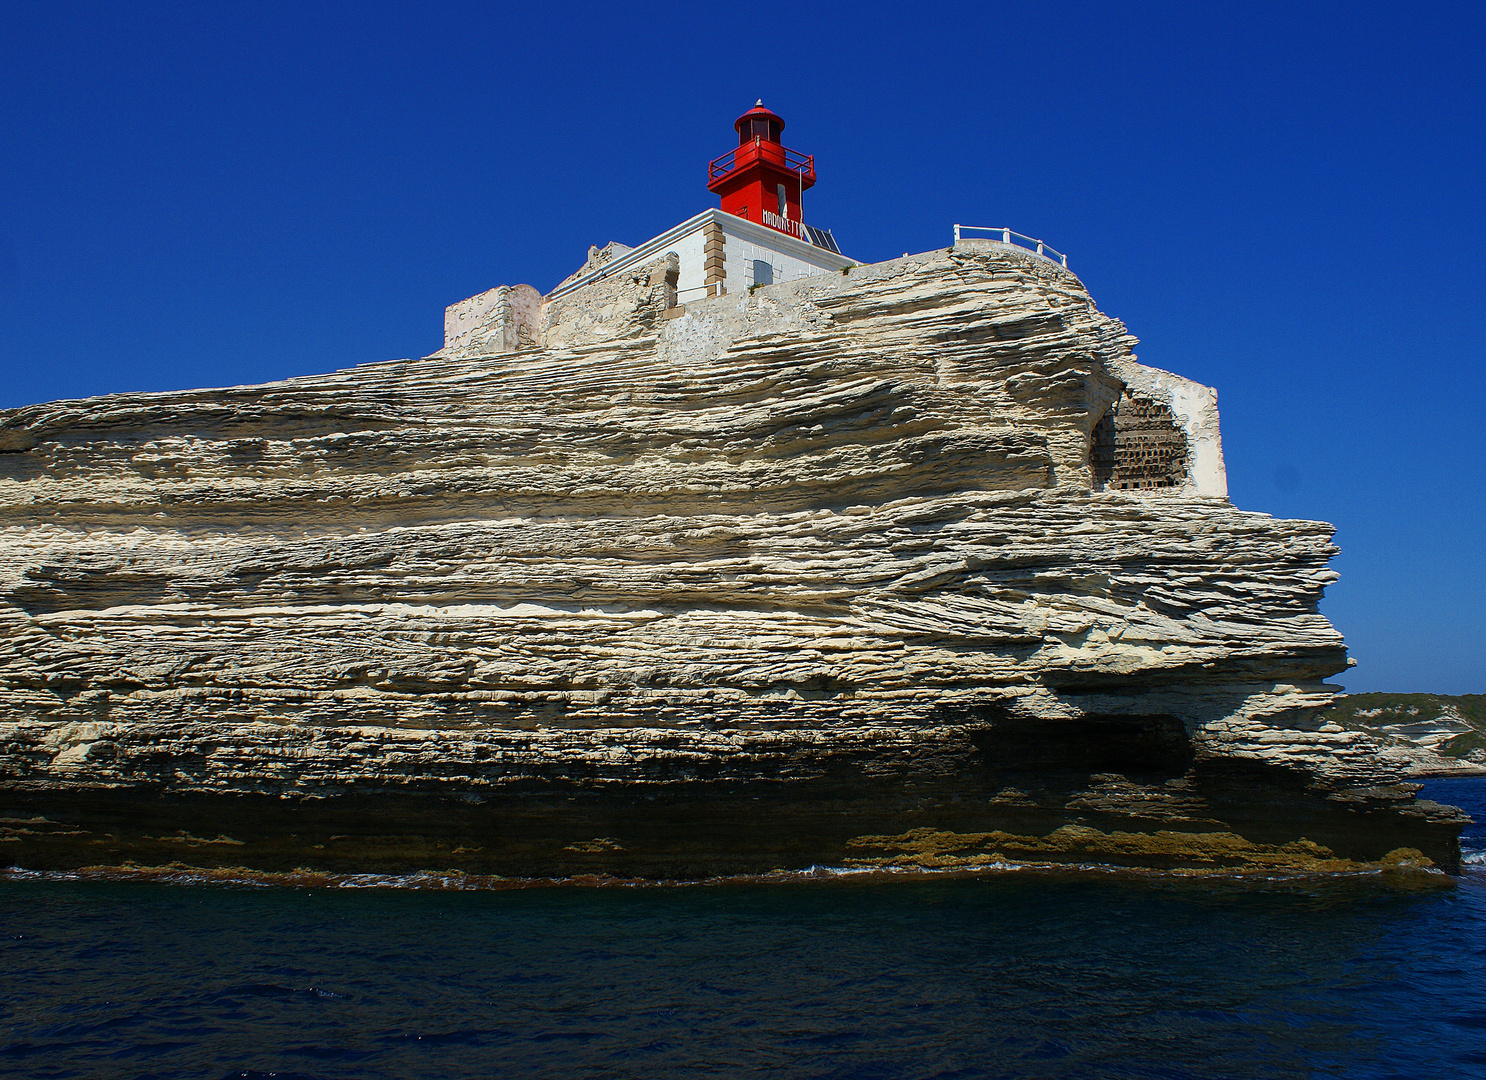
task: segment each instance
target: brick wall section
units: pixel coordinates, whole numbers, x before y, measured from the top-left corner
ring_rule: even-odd
[[[725,236],[720,226],[714,222],[709,222],[704,229],[704,260],[705,282],[708,296],[714,296],[726,291]]]
[[[1154,399],[1131,394],[1127,389],[1094,428],[1091,452],[1093,483],[1096,490],[1139,490],[1181,486],[1186,481],[1188,450],[1186,438],[1168,406]]]

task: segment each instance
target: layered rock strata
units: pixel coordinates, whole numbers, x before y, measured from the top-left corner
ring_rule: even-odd
[[[1411,773],[1422,776],[1486,776],[1486,694],[1458,695],[1362,693],[1345,695],[1322,719],[1376,737],[1386,745],[1404,749],[1412,759]]]
[[[512,289],[469,308],[455,353],[258,386],[47,403],[0,415],[0,857],[33,868],[121,863],[537,875],[707,876],[813,865],[958,866],[1017,859],[1194,868],[1333,867],[1426,857],[1448,868],[1458,859],[1459,813],[1414,799],[1407,753],[1319,719],[1347,662],[1342,638],[1317,611],[1333,553],[1330,526],[1239,511],[1226,500],[1213,392],[1136,362],[1125,326],[1097,310],[1077,277],[1031,253],[977,243],[675,308],[673,263],[665,259],[545,306]]]

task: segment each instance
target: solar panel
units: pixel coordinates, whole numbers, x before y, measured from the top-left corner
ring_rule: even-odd
[[[821,229],[808,225],[803,225],[811,241],[816,246],[840,254],[840,250],[829,229]]]

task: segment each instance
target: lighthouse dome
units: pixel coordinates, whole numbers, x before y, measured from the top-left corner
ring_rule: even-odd
[[[755,106],[737,119],[734,126],[738,132],[740,145],[751,141],[757,137],[769,142],[779,143],[785,123],[783,119],[764,106],[760,98]]]

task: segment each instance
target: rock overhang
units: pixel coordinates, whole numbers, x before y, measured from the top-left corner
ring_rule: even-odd
[[[670,253],[526,310],[539,333],[487,336],[488,348],[252,387],[35,405],[0,417],[0,504],[0,708],[7,797],[48,814],[79,798],[119,850],[153,851],[128,816],[166,793],[248,835],[264,863],[286,857],[283,835],[235,823],[221,798],[315,800],[326,828],[362,813],[390,828],[399,814],[462,840],[428,847],[418,865],[458,865],[469,834],[546,814],[554,845],[492,840],[468,866],[514,873],[565,867],[739,869],[777,859],[940,858],[916,840],[877,850],[932,818],[999,850],[1262,866],[1302,839],[1356,863],[1414,846],[1449,866],[1453,818],[1413,811],[1404,768],[1356,733],[1315,730],[1346,650],[1316,605],[1332,574],[1330,526],[1242,512],[1227,503],[1214,393],[1137,361],[1124,325],[1100,313],[1075,275],[1033,254],[973,243],[677,304]],[[763,798],[774,826],[726,854],[697,830]],[[618,848],[581,848],[596,817],[624,821]],[[1142,856],[1116,833],[1180,832]],[[67,828],[26,850],[67,861]],[[638,836],[672,835],[675,847],[647,857],[632,846]],[[809,852],[786,836],[791,815],[821,839]],[[469,797],[488,809],[482,824],[447,802]],[[366,840],[343,860],[394,858]],[[659,796],[673,809],[657,817],[634,802]],[[826,803],[845,809],[829,828],[817,816]],[[1030,806],[992,796],[1030,790]]]

